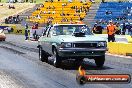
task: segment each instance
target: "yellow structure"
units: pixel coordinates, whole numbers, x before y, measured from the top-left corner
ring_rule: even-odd
[[[128,43],[132,43],[132,36],[128,35],[126,35],[126,40],[127,38]]]
[[[30,20],[31,22],[46,23],[50,21],[51,22],[54,24],[55,23],[65,23],[74,22],[80,20],[80,19],[85,17],[86,16],[86,12],[87,12],[92,3],[90,2],[83,3],[79,2],[68,2],[62,1],[64,2],[45,2],[42,6],[32,13],[32,16],[30,16]]]
[[[112,54],[124,55],[131,54],[132,54],[132,43],[127,43],[115,42],[112,42],[108,43],[108,52]]]

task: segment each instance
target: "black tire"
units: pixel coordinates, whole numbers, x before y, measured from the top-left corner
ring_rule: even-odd
[[[57,51],[55,47],[53,50],[53,65],[56,67],[60,67],[62,60],[60,56],[59,56]]]
[[[100,68],[103,67],[105,60],[105,55],[97,57],[95,59],[96,66]]]
[[[41,47],[39,47],[39,60],[43,62],[48,62],[48,55],[46,55],[44,51],[43,51]]]

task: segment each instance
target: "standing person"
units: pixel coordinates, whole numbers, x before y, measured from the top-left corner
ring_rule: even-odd
[[[95,23],[95,24],[92,30],[93,30],[93,33],[98,34],[102,34],[103,28],[100,24]]]
[[[96,26],[97,28],[97,23],[95,23],[93,29],[92,27],[92,32],[96,34],[96,29],[97,31]]]
[[[25,27],[25,40],[28,40],[28,24],[26,22]]]
[[[123,24],[122,33],[122,35],[125,35],[126,30],[126,26],[124,22]]]
[[[121,33],[121,28],[119,23],[117,23],[116,26],[116,34],[120,35]]]
[[[128,30],[128,34],[132,36],[132,28],[130,22],[127,26],[126,24],[126,29]]]
[[[98,32],[97,34],[102,34],[102,32],[104,28],[99,24],[96,28]]]
[[[108,42],[113,41],[111,42],[115,42],[115,35],[116,29],[115,31],[115,26],[112,21],[109,21],[109,24],[107,26],[107,30],[108,38]]]

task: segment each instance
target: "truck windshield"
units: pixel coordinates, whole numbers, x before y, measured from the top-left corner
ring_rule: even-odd
[[[56,35],[71,35],[76,32],[81,32],[86,34],[84,35],[92,35],[92,34],[89,28],[85,25],[61,25],[57,26],[54,26],[54,30],[53,30]]]

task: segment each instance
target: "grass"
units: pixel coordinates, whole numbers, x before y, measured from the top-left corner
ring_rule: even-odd
[[[12,3],[3,3],[2,2],[3,6],[0,6],[0,11],[1,9],[0,14],[0,20],[2,20],[9,16],[15,15],[19,13],[24,11],[29,8],[31,8],[36,4],[28,3],[14,3],[16,4]],[[15,9],[8,9],[9,4],[16,6],[15,7]]]
[[[37,5],[39,3],[42,3],[46,0],[34,0],[32,1],[36,1]],[[9,0],[0,0],[2,4],[3,3],[5,3]],[[29,0],[29,1],[30,1],[31,0]]]

